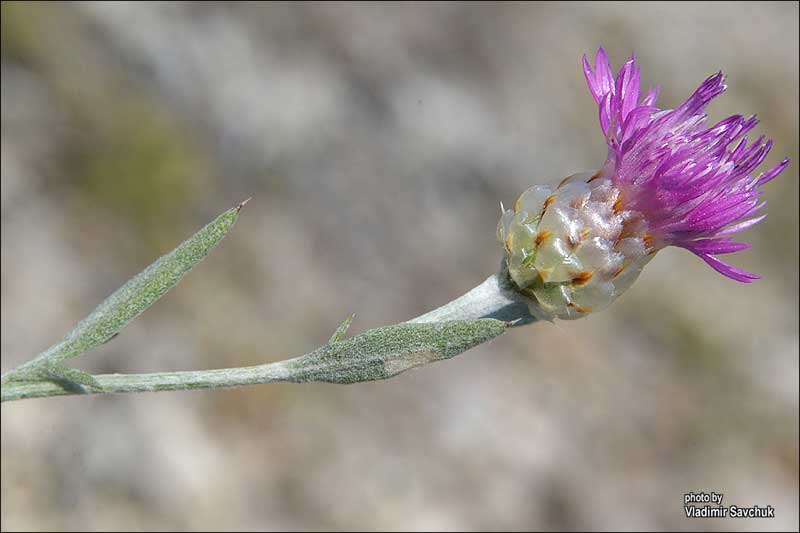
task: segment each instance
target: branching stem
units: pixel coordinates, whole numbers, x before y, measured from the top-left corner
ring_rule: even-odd
[[[523,297],[509,287],[505,271],[490,277],[471,291],[443,306],[405,323],[373,329],[349,339],[343,339],[348,321],[337,330],[327,344],[308,354],[292,359],[257,366],[210,370],[141,374],[114,374],[89,376],[90,380],[79,383],[75,380],[53,377],[27,381],[4,377],[2,385],[2,401],[76,394],[102,394],[222,388],[278,382],[311,382],[351,383],[389,378],[409,369],[452,357],[501,334],[508,328],[533,322]]]

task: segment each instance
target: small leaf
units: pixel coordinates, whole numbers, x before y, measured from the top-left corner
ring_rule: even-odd
[[[356,315],[353,313],[341,324],[333,334],[329,340],[327,344],[333,344],[341,341],[344,336],[349,328]]]
[[[51,363],[56,363],[77,356],[110,340],[133,319],[153,304],[174,286],[218,244],[234,224],[242,207],[249,199],[222,214],[172,251],[161,257],[113,293],[71,331],[67,334],[63,340],[2,378],[12,379],[13,375],[26,376],[29,371]]]
[[[46,379],[60,383],[70,383],[85,386],[100,391],[102,387],[95,377],[90,374],[74,368],[68,367],[55,363],[50,363],[43,366],[42,370],[45,378]]]
[[[73,388],[77,385],[89,387],[95,390],[102,390],[100,383],[90,374],[74,368],[64,366],[60,364],[49,361],[45,361],[37,366],[21,370],[4,377],[4,385],[13,382],[29,382],[52,381]]]

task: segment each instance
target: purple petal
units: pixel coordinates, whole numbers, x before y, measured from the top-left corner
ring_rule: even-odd
[[[745,243],[741,243],[733,241],[728,238],[720,239],[706,239],[689,242],[683,247],[698,255],[703,254],[723,254],[732,253],[751,248],[752,245]]]
[[[779,175],[788,165],[790,163],[790,159],[786,158],[770,170],[760,175],[757,181],[757,185],[760,186],[765,183],[773,179]]]
[[[622,122],[628,115],[636,106],[639,99],[639,87],[640,75],[634,64],[634,59],[632,58],[621,69],[616,81],[616,93],[619,103],[619,114]]]
[[[757,217],[740,222],[723,229],[715,233],[719,236],[732,234],[741,231],[754,225],[766,218],[768,214],[764,214]]]
[[[602,98],[602,96],[598,91],[595,81],[595,77],[594,72],[588,60],[586,55],[584,53],[582,60],[583,68],[586,81],[590,91],[595,101],[599,104]]]
[[[615,82],[612,69],[607,55],[604,49],[600,47],[597,52],[595,59],[595,79],[598,90],[598,94],[604,95],[612,93],[614,90]]]
[[[715,270],[729,278],[745,283],[750,283],[753,281],[762,278],[759,276],[732,266],[722,261],[711,255],[705,254],[699,254],[697,255]]]
[[[646,106],[650,106],[654,104],[658,97],[660,92],[660,86],[656,85],[656,86],[649,88],[648,92],[646,96],[642,101],[642,105]]]

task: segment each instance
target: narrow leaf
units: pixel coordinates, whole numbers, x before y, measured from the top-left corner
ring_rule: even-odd
[[[336,343],[342,340],[349,328],[351,324],[355,317],[355,313],[353,313],[341,324],[333,334],[329,340],[328,344]]]
[[[49,363],[42,366],[46,379],[67,384],[74,384],[83,386],[95,390],[102,390],[100,383],[90,374],[74,368],[64,366],[57,363]]]
[[[16,369],[12,374],[25,375],[32,369],[58,362],[77,356],[110,340],[133,319],[153,304],[174,286],[217,245],[234,224],[245,202],[225,212],[169,253],[161,257],[113,293],[71,331],[67,334],[63,340]],[[10,374],[3,378],[13,378]]]

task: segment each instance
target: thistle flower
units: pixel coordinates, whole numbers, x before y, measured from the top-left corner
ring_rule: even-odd
[[[584,70],[591,94],[599,106],[600,124],[609,146],[607,160],[600,171],[570,176],[555,187],[535,186],[522,193],[511,210],[503,210],[497,233],[505,248],[504,268],[467,293],[427,313],[400,324],[372,329],[346,340],[344,336],[354,316],[349,317],[322,347],[297,358],[254,366],[197,371],[95,376],[62,364],[111,339],[134,318],[167,292],[220,241],[236,220],[244,202],[219,217],[115,291],[61,341],[20,366],[1,375],[2,401],[80,393],[113,393],[229,387],[278,382],[310,382],[349,383],[385,379],[415,367],[451,357],[536,319],[578,318],[608,305],[630,285],[657,251],[672,244],[692,251],[725,276],[747,283],[758,277],[721,262],[716,256],[748,248],[727,236],[761,221],[758,187],[776,177],[788,164],[788,159],[754,178],[751,173],[766,157],[772,145],[761,137],[749,145],[744,135],[756,125],[755,117],[732,116],[709,128],[704,128],[706,104],[725,90],[721,72],[707,79],[692,96],[674,110],[662,110],[654,106],[659,90],[651,89],[639,103],[639,71],[632,57],[614,78],[606,53],[599,49],[593,69],[584,56]]]
[[[589,89],[598,106],[600,126],[608,145],[608,157],[599,172],[571,175],[554,188],[538,185],[522,193],[511,210],[504,210],[498,225],[498,237],[505,247],[508,273],[518,289],[531,299],[530,310],[538,319],[575,319],[607,306],[635,281],[645,264],[660,250],[671,245],[690,250],[723,275],[746,284],[760,277],[722,262],[715,256],[743,250],[751,245],[732,241],[729,236],[762,220],[766,215],[757,214],[763,207],[759,187],[776,177],[790,163],[788,159],[756,177],[751,174],[769,153],[773,142],[761,136],[750,144],[745,136],[757,123],[755,117],[731,116],[708,128],[704,108],[726,89],[722,71],[707,78],[691,96],[676,108],[663,110],[655,106],[659,90],[651,87],[640,101],[640,74],[633,55],[615,77],[603,48],[598,49],[594,69],[584,55],[583,68]]]

